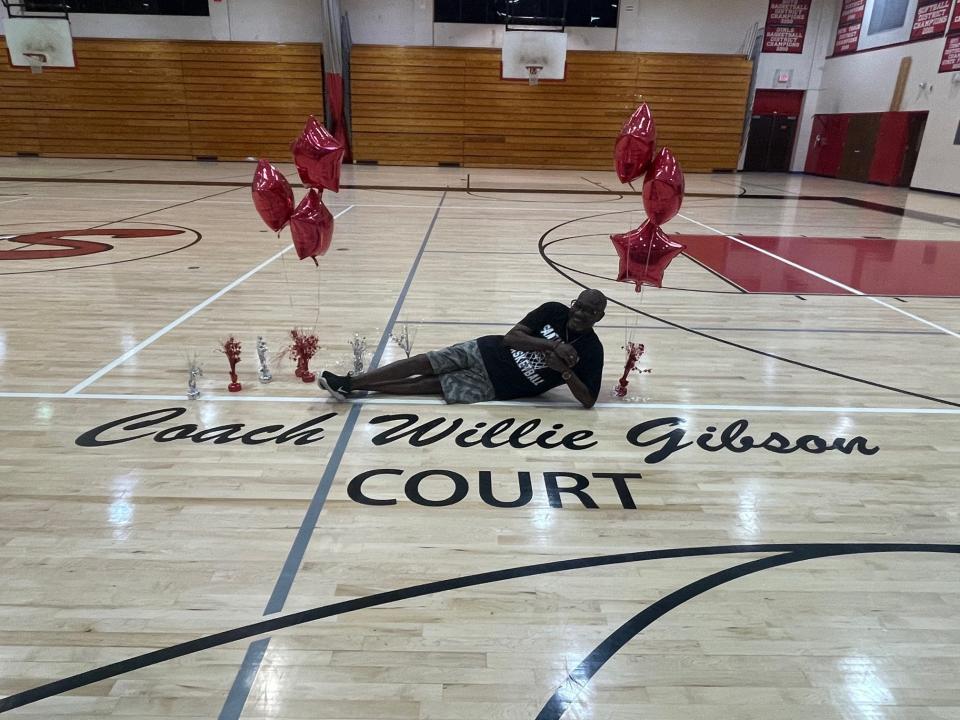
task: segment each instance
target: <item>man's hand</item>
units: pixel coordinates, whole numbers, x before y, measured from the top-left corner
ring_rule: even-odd
[[[570,368],[574,367],[579,362],[579,357],[573,346],[565,343],[559,343],[554,347],[554,352]]]
[[[550,352],[546,354],[545,360],[547,367],[561,373],[565,372],[571,369],[569,365],[564,360],[557,352]]]
[[[592,408],[596,401],[596,397],[594,397],[580,378],[573,372],[571,367],[566,363],[558,352],[551,352],[546,354],[545,361],[548,367],[564,375],[564,380],[576,399],[587,409]]]

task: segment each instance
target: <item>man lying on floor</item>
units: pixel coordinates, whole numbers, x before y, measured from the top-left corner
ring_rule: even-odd
[[[403,395],[441,395],[449,403],[471,403],[537,396],[564,383],[584,408],[591,408],[597,400],[601,383],[603,363],[603,346],[592,328],[604,315],[607,300],[601,291],[587,288],[569,307],[557,302],[548,302],[533,310],[505,335],[489,335],[395,362],[359,375],[338,376],[326,370],[320,374],[317,384],[341,402],[356,390]]]

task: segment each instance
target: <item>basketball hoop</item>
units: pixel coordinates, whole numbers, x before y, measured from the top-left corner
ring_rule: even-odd
[[[566,76],[566,58],[567,36],[562,32],[539,30],[512,30],[504,32],[501,56],[501,78],[507,80],[527,80],[531,86],[536,85],[541,81],[563,81]]]
[[[46,54],[37,52],[24,52],[20,53],[25,57],[30,68],[33,74],[38,74],[42,72],[43,65],[48,62],[48,58]]]

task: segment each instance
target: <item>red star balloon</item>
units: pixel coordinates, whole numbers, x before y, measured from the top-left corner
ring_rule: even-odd
[[[304,185],[314,188],[328,189],[338,193],[340,182],[340,170],[345,150],[344,146],[311,115],[300,137],[291,144],[291,149],[300,178]]]
[[[279,170],[266,160],[261,159],[258,164],[254,176],[251,188],[255,207],[263,220],[272,230],[279,232],[289,221],[294,209],[294,197],[292,189],[288,181]]]
[[[663,148],[656,155],[646,175],[643,186],[643,204],[649,218],[654,224],[661,226],[677,215],[682,204],[685,184],[682,169],[675,155],[667,148]]]
[[[674,258],[685,249],[684,245],[671,241],[658,226],[648,220],[638,228],[623,234],[612,235],[611,237],[620,259],[617,281],[635,283],[636,291],[640,292],[643,284],[661,287],[664,271]]]
[[[656,129],[648,104],[642,103],[624,125],[616,141],[614,155],[617,175],[622,183],[628,183],[644,175],[647,171],[653,159],[656,142]]]
[[[294,246],[300,260],[311,257],[317,265],[316,255],[324,255],[331,245],[334,226],[334,219],[330,212],[322,202],[320,196],[316,190],[311,189],[297,207],[290,220],[291,232]]]

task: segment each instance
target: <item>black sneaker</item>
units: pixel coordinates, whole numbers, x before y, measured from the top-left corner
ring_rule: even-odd
[[[324,371],[318,376],[317,383],[320,388],[325,390],[335,399],[339,401],[345,401],[352,391],[351,384],[351,379],[349,375],[345,376],[338,376],[328,371]]]

